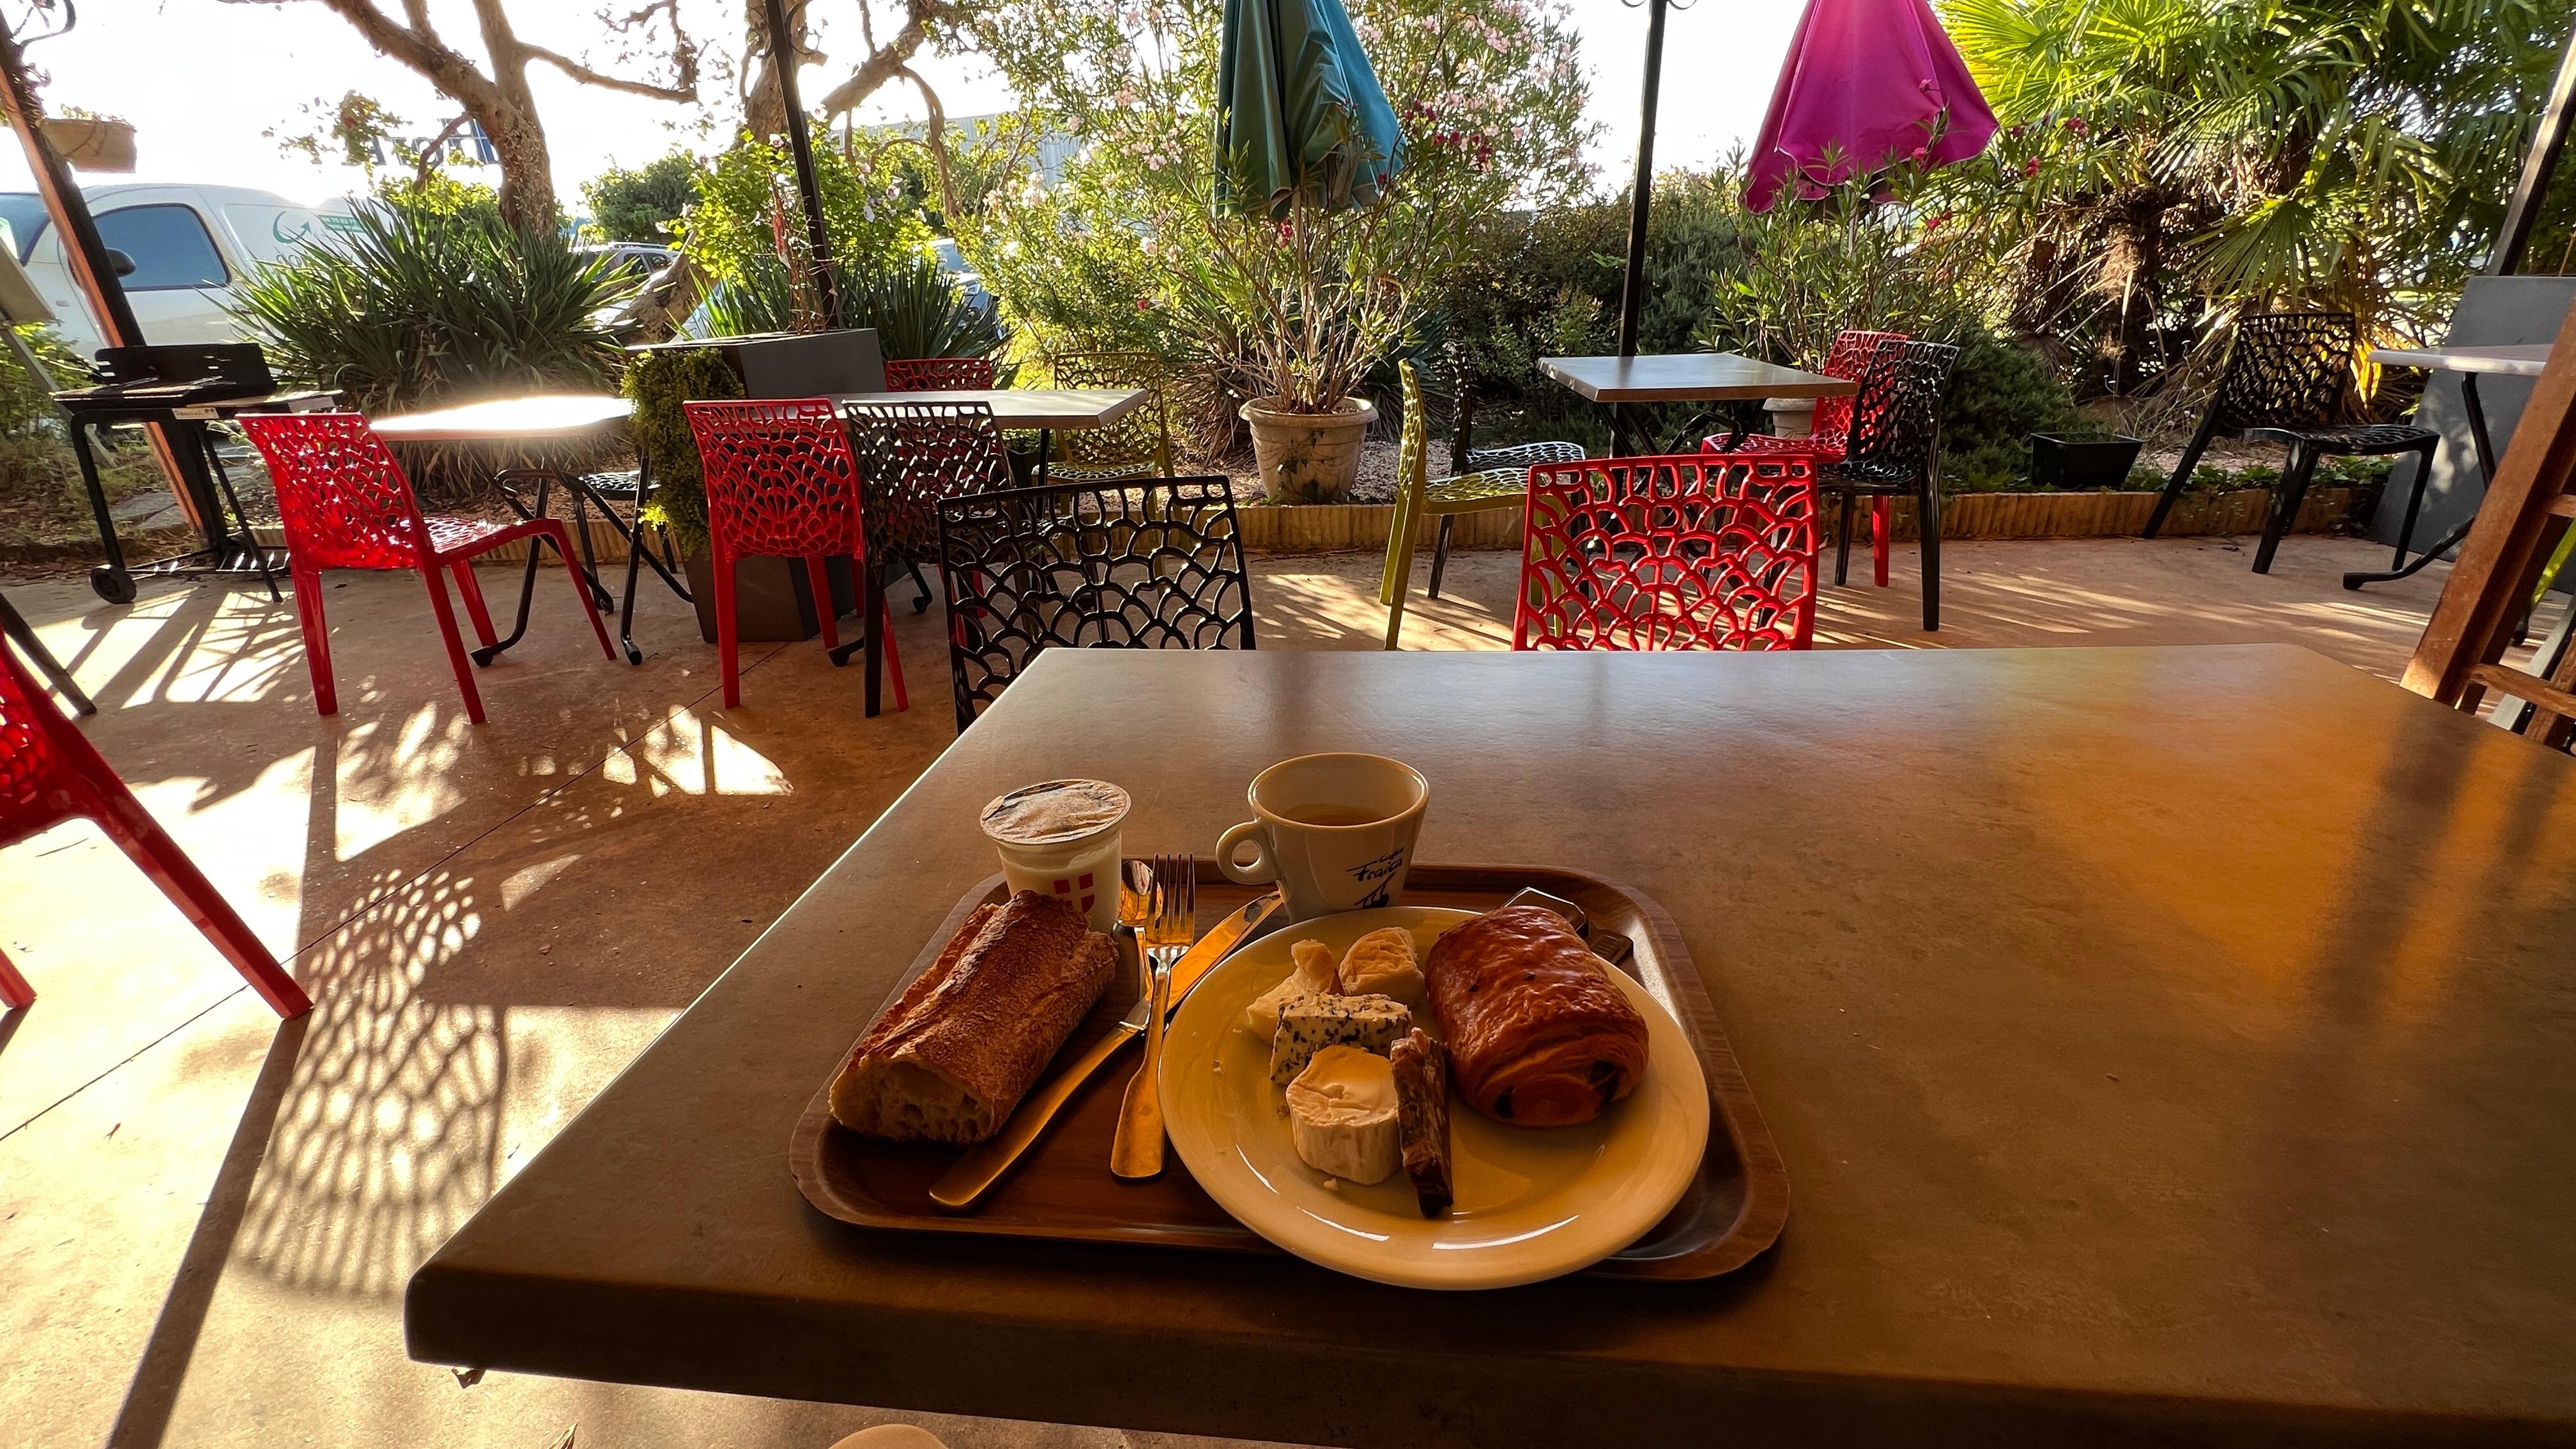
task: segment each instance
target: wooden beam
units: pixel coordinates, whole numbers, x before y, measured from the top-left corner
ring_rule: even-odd
[[[114,273],[108,253],[70,170],[44,132],[42,108],[26,79],[21,50],[5,19],[0,19],[0,106],[25,151],[35,183],[61,241],[67,272],[90,306],[108,346],[142,345],[146,340]],[[197,494],[172,442],[159,424],[144,428],[162,470],[185,516],[204,533],[210,522],[199,514]]]
[[[2518,585],[2532,569],[2544,524],[2576,473],[2576,309],[2571,309],[2518,423],[2402,682],[2406,687],[2450,705],[2459,705],[2474,666],[2486,661],[2528,596]]]

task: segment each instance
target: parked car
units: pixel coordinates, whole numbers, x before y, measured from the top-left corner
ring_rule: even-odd
[[[605,256],[623,274],[639,281],[649,281],[679,259],[680,253],[672,247],[653,244],[620,241],[611,243],[582,245],[574,249],[580,254]]]
[[[270,192],[234,187],[185,184],[119,183],[82,188],[105,245],[133,264],[121,279],[130,306],[149,344],[193,344],[241,341],[243,331],[225,309],[235,284],[253,264],[289,260],[304,246],[350,224],[348,218],[331,216]],[[103,345],[102,330],[70,277],[59,235],[38,195],[32,192],[0,193],[0,223],[5,223],[18,260],[57,317],[57,327],[71,346],[86,357]]]

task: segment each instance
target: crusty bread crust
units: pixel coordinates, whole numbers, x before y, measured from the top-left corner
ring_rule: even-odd
[[[938,957],[861,1036],[830,1090],[834,1120],[853,1131],[894,1139],[971,1143],[991,1138],[1106,988],[1116,967],[1117,951],[1107,936],[1089,930],[1084,913],[1069,903],[1023,890],[1005,904],[978,907]]]

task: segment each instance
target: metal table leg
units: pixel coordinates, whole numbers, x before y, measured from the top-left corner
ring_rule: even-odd
[[[228,539],[237,539],[238,548],[252,561],[269,593],[272,603],[283,602],[266,547],[257,540],[251,523],[216,449],[211,425],[199,422],[192,425],[209,471],[231,513],[239,532]],[[223,555],[230,549],[218,545],[213,561],[219,566],[228,561]],[[216,527],[222,528],[218,514]]]
[[[2476,373],[2461,372],[2463,409],[2481,474],[2482,487],[2491,486],[2496,467]],[[2393,581],[2409,577],[2464,541],[2475,521],[2474,509],[2468,519],[2427,549],[2412,562],[2389,571],[2354,571],[2343,574],[2342,584],[2348,590],[2358,590],[2366,584]]]
[[[103,489],[89,437],[89,423],[76,417],[70,419],[69,429],[75,455],[103,547],[105,563],[91,570],[90,581],[94,592],[105,601],[121,604],[132,602],[137,592]]]
[[[477,666],[486,666],[523,637],[530,618],[534,583],[544,547],[551,546],[551,541],[539,536],[528,539],[529,545],[514,625],[509,635],[488,646],[470,651]],[[514,492],[506,486],[501,489],[503,500],[526,521],[545,516],[554,474],[539,474],[534,507],[522,503]]]
[[[2529,672],[2542,679],[2553,678],[2568,653],[2572,637],[2576,637],[2576,599],[2571,599],[2567,613],[2552,630],[2533,659]],[[2519,734],[2526,732],[2537,708],[2532,702],[2509,696],[2488,714],[2490,722]]]

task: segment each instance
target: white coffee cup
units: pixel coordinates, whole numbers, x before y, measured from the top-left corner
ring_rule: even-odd
[[[1398,903],[1429,798],[1428,781],[1415,769],[1386,757],[1351,752],[1301,756],[1273,765],[1254,777],[1246,793],[1257,819],[1230,828],[1220,837],[1216,856],[1227,877],[1246,885],[1277,884],[1291,921]],[[1254,852],[1249,864],[1237,862],[1237,850],[1248,844]]]
[[[1056,780],[1023,787],[989,801],[978,821],[995,846],[1012,893],[1028,890],[1062,899],[1086,912],[1091,930],[1108,933],[1117,925],[1121,875],[1121,824],[1131,805],[1127,793],[1116,785],[1094,780]]]

